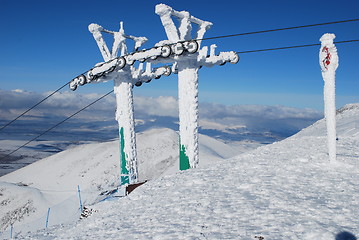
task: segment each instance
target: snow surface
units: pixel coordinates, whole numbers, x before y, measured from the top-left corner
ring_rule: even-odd
[[[38,229],[45,227],[46,215],[49,207],[51,208],[49,226],[56,224],[77,221],[80,213],[77,186],[81,189],[81,199],[84,205],[90,205],[105,198],[101,193],[115,189],[119,181],[119,144],[117,140],[112,142],[81,145],[67,150],[34,163],[0,178],[0,205],[1,227],[0,232],[7,232],[3,237],[9,237],[10,225],[14,223],[14,233]],[[178,133],[169,129],[164,128],[160,129],[153,129],[137,134],[139,144],[138,151],[140,181],[149,180],[178,172],[179,161],[178,138]],[[201,150],[200,155],[204,160],[200,166],[236,155],[240,152],[220,141],[204,135],[200,135]],[[32,195],[40,196],[35,199]]]
[[[18,239],[246,239],[299,239],[303,240],[356,239],[354,235],[359,236],[359,219],[357,215],[359,207],[359,127],[359,104],[351,104],[339,110],[337,117],[338,148],[337,163],[330,163],[327,151],[325,119],[321,120],[292,137],[225,160],[198,168],[166,175],[148,182],[138,188],[127,197],[113,199],[90,206],[95,211],[88,218],[75,221],[71,224],[57,225],[34,233],[22,234]],[[66,151],[46,159],[61,159],[65,161],[73,156],[91,159],[93,153],[84,154],[79,151],[87,146],[80,146],[74,151]],[[26,174],[17,171],[0,179],[15,182],[22,181]],[[32,177],[36,179],[34,171],[41,171],[38,167],[31,166]],[[93,167],[87,171],[103,171],[102,166]],[[165,139],[173,139],[171,133],[164,130]],[[107,145],[95,144],[90,147],[102,149]],[[76,168],[63,162],[62,167],[67,169]],[[60,158],[61,154],[67,154],[67,158]],[[80,184],[91,185],[87,180]],[[44,168],[48,168],[53,165],[48,163]],[[47,183],[41,182],[43,188]]]

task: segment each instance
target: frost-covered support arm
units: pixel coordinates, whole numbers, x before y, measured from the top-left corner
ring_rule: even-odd
[[[192,39],[191,34],[192,28],[191,23],[198,25],[198,29],[196,37],[198,39],[202,39],[205,33],[213,24],[210,22],[199,19],[191,15],[186,11],[177,11],[168,6],[164,4],[157,4],[156,7],[155,12],[160,16],[161,20],[166,32],[169,41],[173,43],[180,41],[188,40]],[[171,17],[172,16],[178,18],[180,22],[179,28],[177,29]],[[200,46],[200,40],[199,43]]]
[[[181,15],[181,17],[179,17],[180,21],[180,25],[179,29],[180,39],[183,40],[188,40],[192,39],[191,34],[192,28],[190,19],[191,17],[189,13],[190,12],[183,11]]]
[[[199,30],[198,28],[196,39],[198,39],[199,46],[201,46],[201,44],[202,40],[199,40],[202,39],[203,39],[205,33],[213,24],[210,22],[204,22],[203,24],[199,25]]]
[[[208,56],[208,47],[206,46],[201,49],[198,54],[197,60],[200,66],[213,67],[211,66],[218,65],[223,65],[227,62],[229,62],[233,64],[237,63],[239,61],[239,57],[237,53],[233,51],[227,52],[220,52],[217,56],[215,53],[216,44],[212,44],[210,48],[210,52]]]
[[[127,47],[125,43],[126,39],[124,32],[123,23],[124,22],[120,22],[120,28],[118,32],[113,32],[106,30],[106,32],[112,34],[114,37],[114,44],[113,42],[111,57],[113,58],[117,57],[118,53],[121,47],[121,55],[125,55],[123,54],[127,53]]]
[[[126,39],[130,39],[134,41],[135,43],[134,50],[137,51],[137,49],[143,45],[148,39],[145,37],[137,37],[130,35],[126,35],[124,32],[123,23],[121,20],[120,25],[120,27],[119,32],[113,32],[106,30],[108,33],[112,33],[114,36],[115,41],[113,45],[113,48],[118,48],[119,45],[121,48],[121,55],[124,55],[126,51],[127,54],[127,46],[125,45],[125,41]],[[117,54],[116,49],[113,49],[112,53],[116,56],[117,56]]]
[[[96,24],[93,23],[88,26],[89,31],[92,33],[95,40],[105,61],[107,61],[111,59],[111,54],[105,42],[101,33],[101,32],[103,29],[103,27],[97,24]]]
[[[168,39],[172,42],[176,42],[180,40],[179,34],[175,25],[171,17],[173,10],[172,8],[164,4],[157,4],[155,8],[155,13],[159,15],[163,26],[164,26]]]
[[[118,55],[119,50],[121,49],[121,56],[127,54],[127,47],[125,43],[126,39],[130,39],[135,41],[135,50],[136,50],[144,44],[148,39],[145,37],[137,37],[130,35],[126,35],[124,31],[123,24],[122,20],[120,23],[120,27],[118,32],[110,31],[105,29],[101,26],[97,24],[90,24],[88,28],[91,33],[93,34],[94,38],[95,39],[103,57],[105,61],[108,61],[112,59],[117,57]],[[114,36],[114,42],[112,47],[112,51],[110,52],[104,40],[101,32],[108,33]]]
[[[149,83],[152,79],[157,79],[161,77],[162,75],[169,76],[171,73],[171,67],[165,65],[157,68],[152,68],[150,62],[148,62],[147,61],[145,70],[143,70],[143,63],[140,63],[140,64],[137,70],[132,72],[132,76],[133,82],[136,86],[141,86],[143,82]]]
[[[319,63],[321,67],[322,75],[324,82],[324,94],[325,112],[325,116],[327,128],[327,139],[329,156],[330,162],[336,162],[336,138],[337,140],[336,131],[336,111],[335,88],[335,74],[338,67],[338,57],[337,50],[333,42],[335,35],[326,33],[320,38],[321,44],[321,48],[319,54]]]

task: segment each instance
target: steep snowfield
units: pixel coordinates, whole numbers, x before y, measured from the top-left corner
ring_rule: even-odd
[[[337,118],[338,148],[337,163],[330,165],[326,147],[325,122],[321,120],[294,136],[283,141],[268,145],[232,158],[203,166],[199,168],[162,176],[139,187],[127,197],[103,201],[90,207],[96,210],[90,217],[69,224],[53,226],[49,219],[50,227],[32,234],[23,234],[18,238],[31,239],[245,239],[270,239],[331,240],[356,239],[353,235],[359,236],[359,220],[358,216],[359,202],[359,127],[359,105],[350,105],[340,110]],[[85,181],[80,184],[87,185]],[[86,155],[89,159],[92,155]]]

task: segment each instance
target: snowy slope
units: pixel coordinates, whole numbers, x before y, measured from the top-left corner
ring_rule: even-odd
[[[165,176],[142,185],[127,197],[112,201],[105,201],[91,207],[97,210],[89,218],[78,221],[71,225],[55,226],[31,235],[23,235],[24,239],[196,239],[258,239],[261,235],[265,239],[279,239],[330,240],[357,239],[354,235],[359,236],[359,219],[357,215],[359,207],[359,162],[358,137],[359,129],[354,127],[359,123],[359,105],[353,105],[340,113],[337,120],[338,126],[338,164],[330,164],[327,153],[324,121],[319,121],[296,135],[283,141],[268,145],[225,161],[200,168]]]
[[[357,137],[359,133],[359,115],[358,117],[359,109],[359,104],[348,104],[343,107],[337,111],[337,129],[338,137]],[[311,126],[303,130],[296,135],[298,136],[324,136],[326,126],[323,119],[318,121]]]
[[[138,134],[137,146],[138,148],[139,169],[140,173],[139,180],[141,181],[159,177],[159,176],[171,174],[178,172],[179,164],[178,135],[175,131],[168,129],[152,129]],[[208,136],[200,134],[199,138],[200,144],[200,158],[204,160],[200,164],[201,167],[222,159],[227,159],[247,150],[245,149],[236,149],[220,141]],[[157,136],[155,140],[153,137]]]
[[[16,228],[20,219],[22,225],[27,224],[25,230],[32,230],[37,227],[44,227],[47,210],[51,207],[52,224],[78,220],[79,211],[78,186],[80,186],[81,199],[85,205],[92,204],[99,200],[99,194],[104,191],[113,189],[117,186],[119,171],[118,157],[119,153],[118,141],[81,145],[54,155],[34,163],[0,178],[0,211],[2,231],[9,227],[13,222]],[[153,179],[168,174],[178,172],[178,135],[175,131],[168,129],[153,129],[138,134],[137,138],[140,181]],[[207,160],[202,162],[200,166],[234,156],[240,152],[217,140],[200,135],[200,156]],[[41,195],[34,200],[30,195]],[[40,219],[40,223],[33,223],[34,219]],[[18,208],[27,210],[22,210],[14,215]],[[24,194],[28,198],[22,198]]]

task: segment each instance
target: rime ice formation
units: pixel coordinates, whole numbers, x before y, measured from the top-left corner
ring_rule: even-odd
[[[186,40],[191,40],[191,34],[192,28],[191,23],[198,25],[197,36],[196,34],[195,39],[202,39],[205,33],[213,24],[210,22],[201,20],[193,16],[191,16],[189,12],[183,11],[179,12],[164,4],[157,4],[155,10],[156,14],[158,14],[164,27],[168,38],[170,42],[174,43],[175,42]],[[171,17],[174,16],[180,20],[180,25],[178,30]]]
[[[184,170],[191,167],[193,168],[197,167],[199,161],[198,138],[198,70],[199,70],[195,63],[195,59],[191,61],[183,62],[178,63],[178,96],[179,108],[180,130],[180,170]]]
[[[132,76],[135,72],[135,68],[128,66],[116,71],[111,75],[114,79],[114,92],[116,96],[117,109],[116,110],[116,120],[118,121],[119,129],[120,153],[120,164],[121,168],[120,179],[120,184],[124,185],[137,182],[138,176],[137,164],[136,143],[134,128],[135,126],[133,110],[133,94],[132,90],[133,84],[133,80]],[[93,35],[97,43],[103,57],[106,62],[117,57],[119,50],[121,50],[121,55],[127,54],[127,47],[125,43],[126,39],[131,39],[135,41],[135,48],[140,47],[147,39],[143,37],[136,37],[125,35],[122,22],[121,22],[119,31],[115,32],[106,30],[98,24],[89,24],[89,30]],[[114,37],[114,41],[111,53],[109,50],[102,36],[101,32],[112,34]]]
[[[105,29],[101,26],[93,23],[89,25],[88,29],[93,35],[97,43],[103,57],[105,61],[108,61],[117,57],[118,55],[118,51],[121,50],[121,56],[127,54],[127,49],[126,42],[125,44],[126,39],[131,39],[135,41],[135,50],[142,46],[147,40],[147,38],[143,37],[137,37],[129,35],[124,34],[123,22],[120,22],[120,28],[118,32],[110,31]],[[110,53],[109,49],[106,44],[101,33],[102,32],[104,32],[110,34],[114,36],[114,42],[112,47],[112,51]]]
[[[136,142],[134,136],[134,127],[132,91],[133,85],[140,86],[144,82],[149,82],[154,78],[158,78],[163,75],[168,76],[171,72],[178,73],[180,134],[180,170],[197,167],[199,161],[198,146],[198,70],[203,66],[223,65],[227,62],[237,63],[240,57],[234,52],[220,52],[217,56],[215,52],[216,45],[201,48],[201,40],[206,32],[213,24],[199,19],[184,11],[179,12],[164,4],[157,4],[155,11],[160,17],[166,32],[168,39],[159,42],[151,49],[138,51],[138,49],[147,39],[143,37],[136,37],[124,34],[122,21],[118,32],[109,31],[97,24],[90,24],[89,30],[94,36],[105,62],[96,64],[94,68],[72,80],[69,85],[73,91],[80,85],[92,82],[102,82],[115,79],[115,91],[117,99],[117,109],[116,118],[119,123],[120,134],[121,164],[123,168],[121,183],[131,183],[136,181],[137,177]],[[102,36],[102,32],[112,34],[114,38],[113,48],[109,50]],[[125,39],[131,39],[135,41],[135,52],[128,54]],[[172,68],[165,65],[152,70],[151,63],[158,64],[172,63]],[[192,25],[197,25],[197,31],[193,40],[192,38]],[[177,28],[171,17],[179,19],[179,27]],[[133,65],[136,60],[140,62],[137,69]],[[121,56],[117,56],[121,49]]]
[[[172,60],[175,60],[178,74],[179,119],[180,121],[180,170],[197,167],[199,161],[198,152],[198,73],[200,66],[212,66],[215,64],[222,64],[228,62],[236,63],[239,59],[235,52],[221,53],[215,56],[215,45],[211,45],[210,54],[208,57],[208,47],[203,47],[198,53],[184,56],[174,56]],[[192,24],[198,25],[198,29],[195,36],[199,49],[205,32],[213,25],[211,22],[201,20],[193,16],[188,12],[184,11],[177,11],[164,4],[157,4],[155,11],[160,17],[169,41],[164,41],[161,43],[176,43],[174,48],[175,52],[179,41],[188,41],[192,39]],[[178,18],[180,24],[178,29],[173,21],[172,17]]]
[[[325,116],[327,128],[327,138],[328,146],[329,158],[331,162],[336,162],[336,117],[335,94],[335,72],[338,67],[338,57],[337,50],[333,42],[335,35],[327,33],[323,35],[320,39],[321,43],[321,47],[319,55],[319,63],[321,67],[322,75],[324,82],[324,92],[325,112]]]

